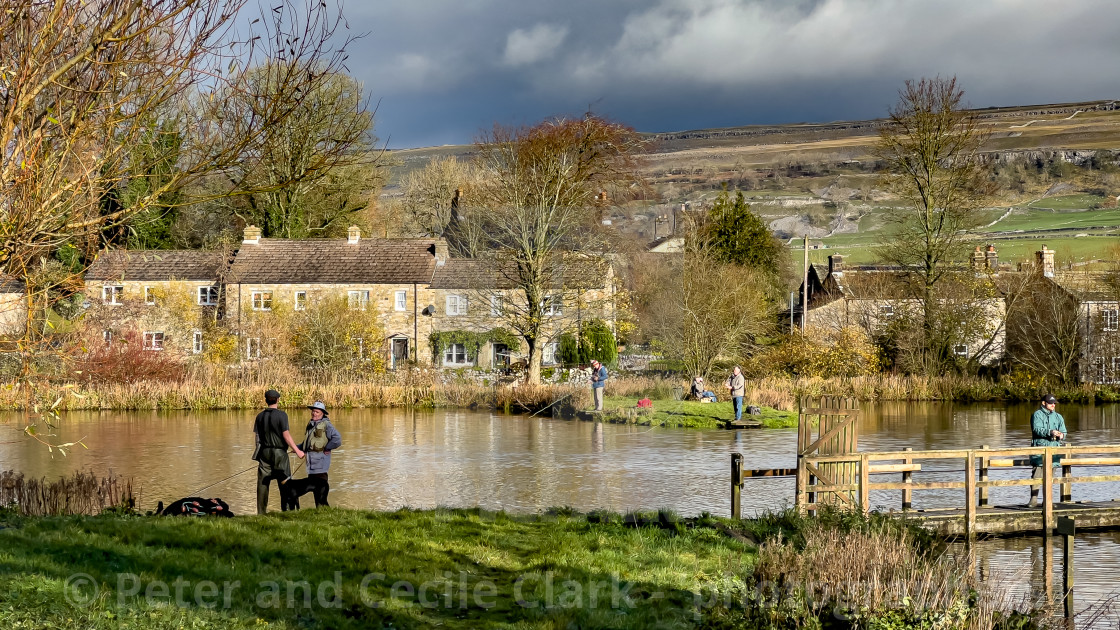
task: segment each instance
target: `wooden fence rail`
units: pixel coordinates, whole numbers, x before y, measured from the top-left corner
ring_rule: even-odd
[[[1074,476],[1073,467],[1120,467],[1120,445],[1078,446],[1064,445],[1057,447],[991,448],[915,451],[911,450],[830,454],[807,453],[798,457],[798,470],[774,470],[783,473],[795,472],[798,479],[795,504],[802,513],[814,511],[826,504],[848,506],[866,512],[870,510],[870,493],[874,491],[901,491],[901,510],[910,510],[914,491],[960,489],[964,507],[965,530],[970,537],[975,534],[977,510],[989,505],[989,489],[994,487],[1041,486],[1042,529],[1049,534],[1055,526],[1054,503],[1054,484],[1060,485],[1059,500],[1064,503],[1071,501],[1073,484],[1120,482],[1120,473]],[[745,471],[742,456],[734,453],[732,464],[733,516],[738,517],[740,492],[747,478],[762,476],[764,471]],[[1042,456],[1042,478],[990,479],[991,470],[1030,468],[1030,456]],[[947,460],[959,460],[964,466],[947,470],[923,468],[923,462],[941,462]],[[955,481],[921,481],[914,478],[928,473],[942,475],[960,474]],[[851,470],[856,474],[835,479],[825,471],[840,468]],[[900,480],[882,479],[887,474],[901,476]],[[1061,476],[1054,476],[1054,466],[1061,466]]]

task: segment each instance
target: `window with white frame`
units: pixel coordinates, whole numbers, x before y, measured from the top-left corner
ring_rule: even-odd
[[[199,286],[197,289],[197,301],[198,305],[207,306],[212,306],[217,305],[219,292],[218,287],[212,286]]]
[[[492,295],[490,298],[490,315],[496,317],[504,315],[504,309],[503,298],[499,295]]]
[[[294,292],[294,310],[300,311],[305,309],[306,311],[308,299],[308,293],[304,290]]]
[[[119,285],[108,285],[102,287],[102,299],[105,304],[114,305],[119,305],[123,303],[123,286]]]
[[[1104,309],[1102,312],[1103,331],[1117,331],[1120,324],[1120,310],[1116,309]]]
[[[879,306],[879,314],[880,318],[885,319],[892,318],[895,314],[893,305],[888,304],[884,304]]]
[[[192,338],[192,349],[194,354],[199,354],[203,352],[204,348],[203,335],[202,331],[194,330]]]
[[[251,291],[251,298],[252,310],[259,311],[269,311],[272,309],[273,295],[272,291]]]
[[[256,337],[251,338],[246,338],[246,358],[250,360],[261,358],[261,339]]]
[[[403,290],[394,291],[394,311],[405,311],[407,307],[407,291]]]
[[[467,314],[467,296],[463,295],[448,295],[446,298],[445,311],[448,316],[458,316]]]
[[[348,292],[348,305],[351,310],[366,310],[369,303],[369,290],[352,290]]]
[[[164,333],[160,331],[145,331],[143,334],[143,350],[160,351],[164,349]]]
[[[112,331],[109,329],[105,329],[103,332],[103,339],[106,345],[110,345],[112,343],[113,335]]]
[[[558,316],[562,315],[562,311],[563,303],[562,296],[558,295],[550,295],[545,297],[542,303],[542,311],[545,316]]]
[[[549,342],[544,345],[542,349],[543,350],[542,357],[542,365],[555,365],[557,362],[557,357],[559,346],[559,342]]]
[[[1111,357],[1112,376],[1112,380],[1115,381],[1120,375],[1120,357]]]
[[[470,361],[464,344],[452,343],[447,346],[444,351],[443,362],[445,366],[469,365]]]
[[[156,305],[156,292],[154,287],[146,286],[144,288],[144,300],[146,305]]]
[[[956,356],[963,357],[968,357],[968,345],[962,344],[957,344],[953,346],[953,351]]]

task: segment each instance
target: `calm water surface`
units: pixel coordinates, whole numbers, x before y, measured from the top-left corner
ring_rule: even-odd
[[[704,511],[728,515],[730,452],[742,452],[749,468],[794,467],[795,430],[745,431],[658,429],[462,411],[338,410],[331,417],[343,436],[343,448],[335,452],[331,473],[331,504],[353,508],[391,509],[399,507],[474,506],[523,513],[567,505],[584,511],[599,508],[620,511],[668,507],[688,516]],[[0,416],[0,468],[53,478],[81,469],[133,478],[140,491],[142,508],[196,493],[203,487],[252,467],[252,412],[83,412],[68,414],[58,429],[57,442],[83,439],[89,450],[79,448],[62,458],[23,436],[20,416]],[[915,449],[1029,445],[1029,417],[1035,405],[977,404],[887,403],[865,407],[860,420],[860,450]],[[1052,572],[1052,591],[1061,592],[1061,544],[1050,550],[1057,562],[1047,564],[1041,539],[1026,537],[987,541],[978,546],[978,562],[984,574],[998,576],[1014,599],[1035,599],[1045,596],[1047,567]],[[1077,539],[1077,606],[1102,600],[1113,592],[1120,563],[1120,533],[1080,534]],[[1078,444],[1120,444],[1120,405],[1096,406],[1060,405],[1073,441]],[[793,482],[788,479],[749,480],[742,496],[745,515],[792,504]],[[226,499],[237,514],[255,511],[255,472],[250,471],[200,492]],[[1074,500],[1120,498],[1120,483],[1074,488]],[[958,504],[959,491],[915,493],[915,508]],[[1026,488],[996,488],[990,493],[994,504],[1023,502]],[[882,508],[898,507],[898,493],[873,493],[871,502]],[[944,463],[940,472],[922,473],[924,479],[960,477],[952,463]],[[304,410],[289,410],[298,433],[306,419]],[[279,507],[273,490],[273,510]],[[1025,473],[1000,471],[1005,476]]]

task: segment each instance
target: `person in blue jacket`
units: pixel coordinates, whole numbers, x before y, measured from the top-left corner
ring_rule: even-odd
[[[322,401],[316,401],[307,408],[311,410],[311,419],[308,423],[303,448],[306,454],[307,470],[307,478],[315,480],[312,489],[316,507],[328,506],[328,498],[329,488],[328,475],[331,463],[331,452],[341,446],[342,441],[339,433],[327,417],[328,413],[327,409]]]
[[[1031,417],[1032,447],[1047,446],[1055,447],[1061,445],[1066,436],[1067,430],[1063,416],[1056,411],[1057,398],[1050,394],[1046,394],[1042,399],[1040,408],[1035,411]],[[1031,455],[1032,479],[1041,479],[1043,475],[1044,455]],[[1037,507],[1040,486],[1031,486],[1031,495],[1027,507]],[[1055,456],[1055,461],[1048,464],[1053,465],[1059,456]]]
[[[597,360],[591,360],[592,371],[591,376],[591,382],[595,411],[603,411],[604,397],[604,390],[605,384],[608,378],[608,370]]]

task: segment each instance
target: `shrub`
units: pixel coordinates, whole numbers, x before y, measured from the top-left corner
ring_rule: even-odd
[[[795,376],[828,378],[865,376],[877,373],[881,366],[878,350],[868,335],[859,327],[846,327],[839,330],[808,330],[804,336],[797,334],[787,335],[764,356],[763,370]]]
[[[179,382],[185,377],[185,369],[181,361],[168,351],[144,350],[141,332],[129,329],[115,335],[109,343],[97,337],[80,341],[73,354],[77,356],[74,372],[87,382],[125,384],[147,381]]]

